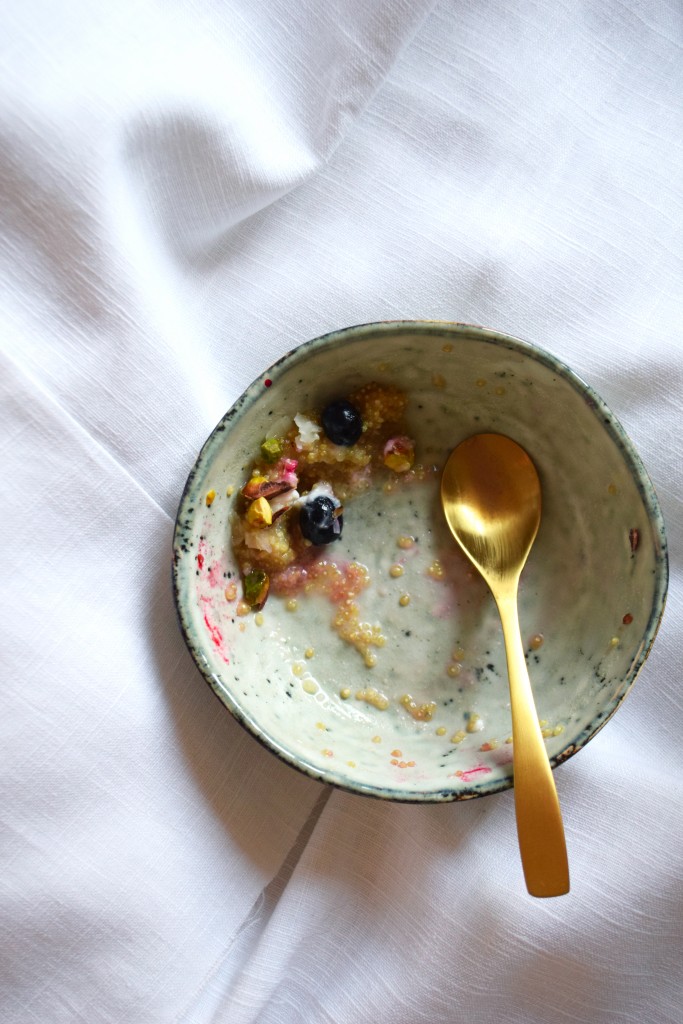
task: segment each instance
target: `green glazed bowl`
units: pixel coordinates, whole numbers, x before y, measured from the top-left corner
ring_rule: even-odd
[[[509,435],[527,450],[539,471],[543,496],[542,523],[520,586],[520,618],[536,705],[553,768],[580,750],[617,711],[652,647],[665,604],[668,568],[664,523],[652,484],[626,433],[601,399],[566,366],[538,347],[491,330],[446,322],[386,322],[348,328],[305,343],[264,372],[225,415],[201,449],[180,502],[174,538],[174,592],[181,629],[197,666],[223,704],[259,740],[288,763],[315,778],[360,794],[405,801],[446,801],[490,794],[512,786],[511,724],[504,649],[497,611],[486,587],[459,552],[446,527],[439,503],[439,471],[451,449],[470,434],[490,431]],[[426,476],[422,483],[387,490],[385,477],[344,508],[344,533],[330,557],[365,564],[372,582],[359,599],[364,620],[379,625],[386,640],[371,668],[332,628],[334,608],[318,594],[300,596],[294,612],[284,599],[270,596],[260,616],[238,614],[239,572],[231,547],[231,516],[263,438],[285,431],[296,413],[318,408],[370,381],[399,386],[408,396],[407,422]],[[430,720],[415,719],[409,709],[434,706]],[[382,695],[386,708],[367,701],[368,691]],[[416,539],[408,551],[397,544],[405,535]]]

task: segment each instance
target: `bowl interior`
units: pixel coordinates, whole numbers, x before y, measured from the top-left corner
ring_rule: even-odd
[[[561,364],[539,349],[484,329],[437,323],[398,323],[357,327],[310,342],[284,358],[251,386],[210,436],[187,483],[176,526],[174,571],[176,599],[183,632],[199,667],[230,711],[275,752],[313,776],[364,793],[399,799],[446,800],[494,792],[510,785],[512,753],[505,657],[497,611],[487,590],[451,540],[439,504],[440,470],[451,449],[470,434],[488,430],[509,435],[528,451],[540,474],[543,496],[543,520],[520,586],[520,618],[537,708],[553,765],[567,758],[585,743],[617,708],[645,659],[661,616],[668,577],[663,527],[652,486],[621,428],[597,397]],[[261,441],[286,429],[296,413],[317,408],[371,380],[399,386],[408,396],[407,420],[425,480],[387,490],[387,476],[345,507],[343,536],[330,553],[335,561],[358,560],[368,567],[371,584],[358,600],[364,620],[379,624],[386,639],[372,668],[331,627],[336,608],[319,595],[302,595],[293,612],[282,598],[270,597],[260,617],[238,615],[229,585],[240,576],[231,548],[231,515]],[[388,697],[388,707],[381,711],[365,698],[369,689]],[[435,704],[433,717],[423,721],[409,710]],[[410,550],[398,548],[398,537],[414,536]],[[217,495],[209,508],[205,497],[212,489]],[[396,578],[389,570],[399,563],[403,572]]]

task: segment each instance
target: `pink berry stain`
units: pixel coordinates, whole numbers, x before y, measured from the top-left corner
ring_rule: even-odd
[[[220,656],[226,664],[231,664],[225,649],[224,635],[218,625],[212,620],[213,604],[212,598],[204,594],[198,593],[198,598],[204,610],[203,620],[212,642]],[[213,590],[222,583],[222,568],[219,561],[208,567],[207,560],[210,556],[206,542],[202,539],[199,544],[197,559],[197,563],[202,579],[208,580],[210,586]]]
[[[209,616],[209,611],[207,607],[204,613],[204,623],[211,639],[221,657],[226,664],[231,664],[225,651],[223,634],[217,625],[213,622]],[[205,606],[210,605],[209,599],[203,597],[202,602]]]
[[[220,562],[216,562],[209,567],[208,578],[210,586],[214,589],[222,584],[224,578],[223,575],[223,568]]]
[[[224,567],[220,559],[210,563],[211,554],[207,548],[207,544],[205,540],[200,540],[198,548],[198,553],[196,557],[197,565],[200,571],[207,567],[204,575],[208,580],[209,584],[212,589],[222,586],[224,578],[223,574]]]
[[[477,765],[472,768],[464,771],[460,770],[456,771],[451,777],[455,776],[465,783],[469,782],[478,777],[491,773],[492,769],[485,765]]]

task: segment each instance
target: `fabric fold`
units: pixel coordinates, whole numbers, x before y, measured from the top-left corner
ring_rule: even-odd
[[[126,1019],[167,1022],[205,978],[206,964],[228,950],[255,901],[277,872],[319,797],[321,788],[268,755],[234,722],[201,679],[184,648],[175,620],[170,589],[170,525],[166,516],[104,451],[5,359],[0,362],[0,431],[5,481],[12,480],[3,518],[10,543],[3,546],[1,578],[9,583],[16,600],[3,608],[4,654],[14,666],[3,687],[0,768],[3,840],[0,903],[5,943],[0,979],[14,1009],[4,1009],[4,1020],[103,1021]]]
[[[640,0],[544,7],[531,0],[482,4],[396,0],[253,0],[53,4],[47,0],[10,0],[3,12],[0,69],[0,442],[3,542],[0,546],[0,816],[1,1010],[2,1024],[171,1024],[374,1024],[543,1023],[555,1018],[595,1024],[634,1019],[674,1024],[683,983],[682,794],[680,651],[683,645],[683,448],[681,444],[683,353],[680,343],[683,37],[675,4]],[[616,718],[556,774],[570,845],[572,893],[562,901],[533,902],[522,888],[511,794],[449,807],[398,807],[323,789],[267,752],[231,718],[197,673],[176,625],[170,582],[172,522],[188,472],[212,427],[254,379],[298,344],[349,324],[407,318],[475,322],[536,342],[585,378],[605,399],[636,444],[661,499],[672,552],[668,607],[652,655]]]

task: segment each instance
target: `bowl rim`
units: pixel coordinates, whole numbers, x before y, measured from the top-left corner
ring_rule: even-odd
[[[182,636],[196,666],[220,702],[245,729],[267,749],[289,765],[311,778],[350,793],[405,803],[431,804],[472,799],[506,791],[514,786],[513,775],[457,790],[442,788],[421,792],[407,791],[360,782],[337,771],[319,767],[294,754],[262,729],[256,720],[233,700],[227,686],[209,666],[181,596],[181,563],[188,550],[182,532],[191,523],[190,494],[195,477],[208,465],[232,421],[247,411],[263,396],[265,387],[275,386],[282,374],[320,348],[334,348],[380,336],[422,333],[437,337],[474,336],[477,340],[500,346],[540,363],[569,383],[584,400],[618,448],[637,486],[655,542],[655,587],[650,614],[637,655],[623,679],[620,691],[568,746],[550,759],[552,770],[564,763],[590,742],[615,714],[632,688],[653,646],[665,609],[669,577],[669,565],[665,523],[655,488],[640,457],[621,423],[597,392],[558,357],[536,344],[496,330],[456,321],[434,320],[389,320],[364,323],[335,330],[306,341],[289,350],[258,375],[220,419],[203,444],[185,483],[175,520],[173,537],[172,586],[176,613]]]

